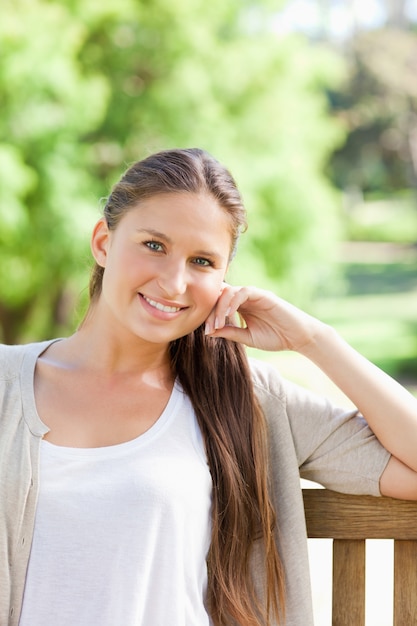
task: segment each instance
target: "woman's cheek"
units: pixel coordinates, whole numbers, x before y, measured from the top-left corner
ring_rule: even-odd
[[[212,277],[206,281],[202,280],[199,285],[200,291],[200,303],[204,305],[204,321],[215,308],[218,302],[224,288],[223,275]]]

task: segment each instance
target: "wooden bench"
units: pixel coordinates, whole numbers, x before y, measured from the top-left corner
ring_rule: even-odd
[[[394,549],[393,626],[410,626],[417,625],[417,502],[374,497],[345,495],[324,489],[303,489],[303,494],[308,538],[333,538],[332,626],[365,626],[365,539],[394,539]]]

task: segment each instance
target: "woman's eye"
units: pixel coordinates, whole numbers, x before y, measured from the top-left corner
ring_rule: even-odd
[[[213,266],[213,262],[208,259],[204,258],[196,258],[194,261],[195,264],[204,267],[208,267]]]
[[[155,241],[148,241],[144,243],[148,248],[154,251],[162,251],[163,249],[163,245]]]

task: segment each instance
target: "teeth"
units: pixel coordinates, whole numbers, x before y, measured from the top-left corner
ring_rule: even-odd
[[[144,296],[143,296],[146,301],[152,306],[161,311],[165,312],[174,313],[179,311],[180,307],[165,306]]]

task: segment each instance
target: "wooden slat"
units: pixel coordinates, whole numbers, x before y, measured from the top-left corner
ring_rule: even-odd
[[[394,542],[394,626],[410,626],[417,623],[417,541],[398,540]],[[415,523],[417,524],[417,518]]]
[[[304,489],[303,494],[308,536],[312,538],[359,539],[373,538],[378,539],[388,539],[417,540],[417,502],[393,499],[385,497],[357,496],[342,494],[323,489]]]
[[[365,626],[365,540],[334,540],[333,549],[333,593],[332,626]]]
[[[394,539],[394,626],[410,626],[417,623],[417,502],[405,501],[383,497],[359,496],[346,495],[322,489],[304,489],[303,493],[308,537],[313,538],[333,538],[333,603],[332,626],[365,626],[365,539]]]

